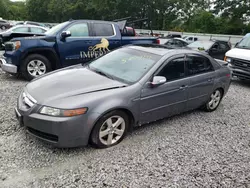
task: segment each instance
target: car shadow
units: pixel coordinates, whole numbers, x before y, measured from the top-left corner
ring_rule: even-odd
[[[129,137],[135,137],[142,132],[146,132],[149,131],[149,128],[153,128],[156,129],[167,125],[171,125],[171,124],[167,122],[171,122],[176,119],[188,117],[191,114],[201,112],[202,110],[197,109],[195,110],[179,114],[169,117],[152,122],[138,126],[134,127],[131,131],[128,132],[124,141]],[[100,150],[106,150],[104,149],[98,149],[89,144],[86,146],[82,146],[70,148],[59,148],[52,145],[32,136],[28,134],[27,135],[27,140],[32,143],[35,142],[35,145],[40,145],[40,147],[44,147],[49,150],[54,154],[62,154],[69,155],[72,153],[78,154],[82,154],[85,152],[92,152]],[[121,146],[123,141],[122,142],[115,146],[107,149],[108,150],[110,149],[114,151],[115,147],[124,147],[122,146]]]
[[[240,80],[236,78],[237,79],[233,79],[232,82],[233,83],[239,84],[240,85],[244,87],[249,87],[250,89],[250,80]]]

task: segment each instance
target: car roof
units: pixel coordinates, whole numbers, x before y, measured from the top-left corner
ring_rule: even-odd
[[[182,38],[176,38],[178,37],[174,38],[172,39],[174,39],[182,41],[186,43],[188,42]]]
[[[133,49],[142,51],[155,54],[157,55],[164,56],[168,54],[174,55],[175,54],[181,54],[190,53],[195,54],[206,55],[202,52],[198,51],[187,48],[170,48],[164,45],[150,44],[152,45],[134,45],[128,46],[126,47],[131,48]]]
[[[43,29],[47,31],[49,29],[41,26],[39,26],[27,24],[24,25],[16,25],[10,28],[11,29],[13,29],[23,27],[32,27],[39,28]]]

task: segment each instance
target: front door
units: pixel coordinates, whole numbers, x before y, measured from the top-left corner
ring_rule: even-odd
[[[142,124],[167,117],[176,114],[180,113],[186,110],[187,94],[188,87],[189,83],[189,78],[185,78],[185,64],[184,57],[177,57],[167,62],[165,66],[157,71],[159,72],[154,75],[166,77],[167,81],[165,84],[159,86],[154,88],[150,87],[145,83],[144,87],[141,92],[141,96],[140,105],[141,116],[140,120]]]
[[[87,56],[85,57],[83,53],[88,51],[89,47],[93,46],[93,43],[90,37],[89,23],[79,22],[78,23],[74,23],[64,30],[66,30],[71,32],[71,36],[64,39],[59,39],[58,41],[58,45],[57,47],[60,55],[60,59],[62,63],[63,68],[64,67],[84,62],[86,62],[91,59],[91,58]]]
[[[208,99],[213,90],[214,84],[215,72],[213,67],[209,59],[203,56],[199,55],[188,55],[186,61],[186,65],[187,75],[188,75],[190,79],[190,83],[188,93],[187,111],[188,110],[190,110],[198,108],[207,102]]]
[[[209,54],[210,56],[216,59],[224,59],[224,54],[226,54],[222,52],[224,51],[220,48],[220,46],[216,41],[216,44],[215,42],[211,48],[210,47]]]

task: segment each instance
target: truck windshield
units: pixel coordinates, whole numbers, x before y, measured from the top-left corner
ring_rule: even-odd
[[[134,49],[130,48],[125,48],[127,49],[119,49],[112,52],[96,60],[89,64],[88,68],[93,71],[97,73],[101,74],[113,79],[130,84],[137,82],[140,79],[144,76],[155,63],[156,62],[161,58],[161,56],[154,54],[148,53]]]
[[[236,48],[249,49],[250,49],[250,35],[245,37],[236,45]]]
[[[70,22],[64,22],[62,23],[57,25],[53,27],[44,34],[48,35],[55,35],[69,23]]]

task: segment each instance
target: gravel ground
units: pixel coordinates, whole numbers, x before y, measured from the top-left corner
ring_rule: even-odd
[[[27,82],[14,78],[0,71],[0,188],[8,187],[12,188],[35,187],[89,187],[130,187],[134,188],[141,187],[165,187],[250,187],[250,118],[249,114],[250,104],[250,83],[233,82],[228,94],[216,112],[210,113],[195,111],[177,116],[138,128],[128,135],[123,142],[112,148],[101,150],[93,149],[89,147],[73,149],[56,149],[25,134],[24,129],[19,127],[14,115],[13,108],[16,104],[16,99],[21,89]]]

